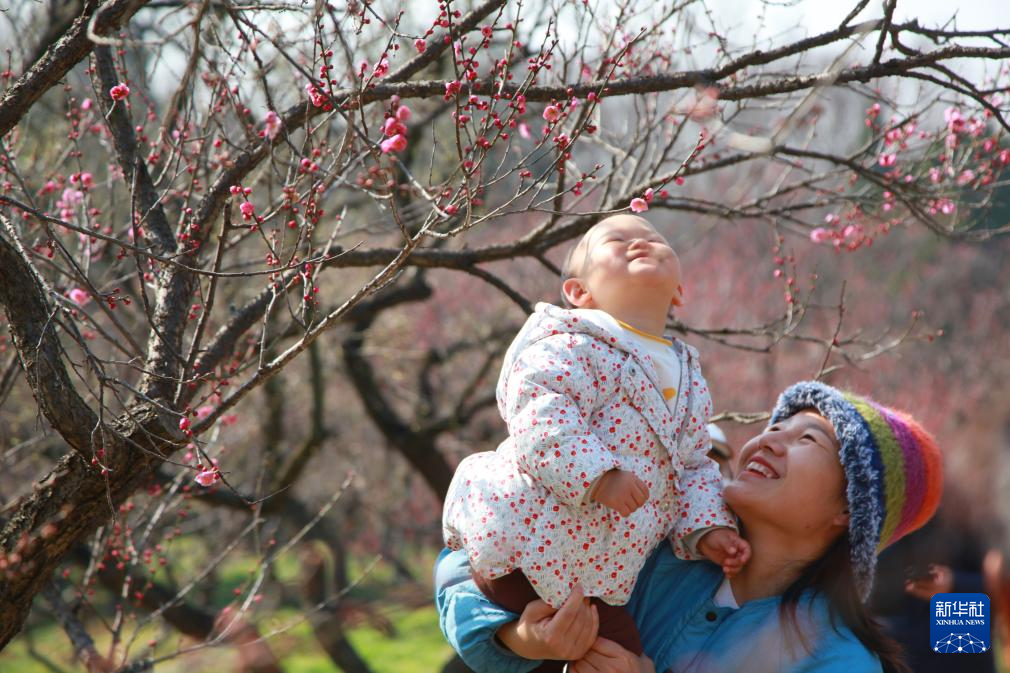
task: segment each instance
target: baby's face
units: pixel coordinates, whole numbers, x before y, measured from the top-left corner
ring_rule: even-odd
[[[682,282],[680,261],[670,244],[644,219],[630,215],[620,215],[605,219],[588,232],[573,260],[572,272],[587,284],[599,307],[606,310],[631,300],[638,302],[645,296],[653,296],[657,304],[666,309],[680,293],[679,288]]]

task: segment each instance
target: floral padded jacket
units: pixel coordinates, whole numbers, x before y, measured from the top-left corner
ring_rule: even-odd
[[[718,526],[736,527],[734,517],[722,501],[719,468],[707,456],[709,441],[706,426],[711,410],[710,393],[700,370],[697,350],[677,340],[671,345],[680,360],[680,385],[671,406],[663,397],[652,358],[636,349],[634,340],[600,320],[599,311],[568,310],[540,303],[507,352],[497,388],[498,407],[508,426],[509,436],[495,451],[470,455],[460,464],[447,494],[442,529],[449,548],[465,549],[473,570],[491,579],[521,568],[542,599],[558,608],[578,581],[587,594],[618,606],[627,602],[643,563],[662,540],[670,537],[680,558],[697,559],[694,543],[702,530]],[[646,504],[626,518],[587,498],[596,479],[614,467],[633,472],[648,485],[650,494]]]

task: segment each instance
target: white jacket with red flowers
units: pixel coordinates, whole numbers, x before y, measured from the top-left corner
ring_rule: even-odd
[[[609,604],[622,605],[628,600],[640,568],[656,545],[668,536],[681,559],[700,558],[692,547],[698,531],[717,526],[737,527],[722,499],[722,482],[717,465],[707,457],[709,442],[706,426],[711,410],[710,393],[700,370],[697,350],[677,340],[672,345],[682,364],[674,414],[660,391],[652,358],[640,352],[627,335],[609,330],[583,312],[540,303],[507,351],[496,391],[499,409],[508,426],[509,436],[495,451],[473,454],[460,463],[447,493],[443,515],[443,531],[448,547],[466,550],[473,570],[490,580],[521,568],[542,599],[558,608],[578,581],[588,596],[598,596]],[[614,467],[633,472],[649,486],[648,502],[626,518],[587,498],[595,480]]]

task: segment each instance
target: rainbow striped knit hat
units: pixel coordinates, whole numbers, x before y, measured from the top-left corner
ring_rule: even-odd
[[[815,409],[831,423],[840,444],[840,459],[847,481],[847,497],[849,508],[849,538],[854,575],[861,599],[866,601],[872,588],[878,553],[905,535],[923,526],[936,511],[942,492],[942,460],[934,438],[907,414],[880,405],[868,398],[841,391],[822,383],[809,381],[792,385],[781,394],[772,415],[770,423],[778,422],[804,409]]]

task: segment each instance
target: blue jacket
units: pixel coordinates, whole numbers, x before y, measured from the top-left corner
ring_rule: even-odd
[[[879,658],[864,647],[845,625],[832,623],[826,598],[810,594],[801,601],[797,614],[806,648],[791,628],[783,629],[779,617],[780,597],[751,600],[739,608],[716,607],[712,600],[722,580],[721,569],[710,563],[678,560],[668,545],[661,545],[644,566],[627,607],[639,628],[645,652],[653,661],[657,670],[675,673],[718,673],[738,671],[753,673],[881,673]],[[489,602],[471,581],[465,553],[444,550],[435,565],[436,604],[443,633],[468,666],[479,673],[527,673],[540,662],[523,659],[497,644],[494,635],[500,626],[519,617]]]

